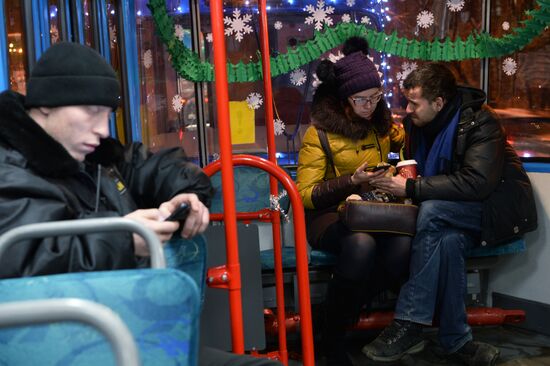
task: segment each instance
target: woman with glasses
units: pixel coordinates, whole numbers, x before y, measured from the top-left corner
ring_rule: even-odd
[[[404,141],[404,130],[391,122],[391,113],[383,97],[380,77],[376,67],[368,58],[368,44],[363,38],[352,37],[344,45],[343,52],[346,56],[334,63],[324,59],[317,68],[317,76],[322,82],[314,94],[311,113],[312,123],[305,133],[299,155],[297,175],[297,185],[306,209],[308,242],[313,248],[332,252],[339,257],[329,284],[325,306],[322,349],[326,352],[328,365],[351,365],[345,352],[344,341],[346,327],[357,322],[362,307],[369,304],[374,296],[383,289],[391,288],[397,290],[407,277],[410,245],[410,237],[395,235],[352,232],[343,225],[336,210],[338,204],[352,194],[369,190],[368,184],[371,177],[383,174],[370,172],[378,163],[387,161],[388,153],[400,151]]]

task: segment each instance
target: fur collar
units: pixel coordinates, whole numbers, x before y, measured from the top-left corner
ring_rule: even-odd
[[[354,140],[358,140],[366,137],[372,129],[368,121],[358,117],[354,118],[347,117],[340,99],[335,95],[334,90],[326,82],[319,86],[314,95],[311,110],[312,123],[316,127],[325,131],[341,135]]]
[[[34,170],[46,176],[59,177],[73,174],[79,170],[79,162],[73,159],[63,146],[47,134],[27,113],[24,107],[24,96],[12,91],[5,91],[0,96],[0,140],[13,149],[21,153],[26,160],[28,165]]]

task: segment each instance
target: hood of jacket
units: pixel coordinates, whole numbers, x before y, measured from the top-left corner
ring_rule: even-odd
[[[482,105],[484,104],[486,99],[486,93],[479,89],[466,86],[460,86],[458,89],[462,99],[461,110],[464,111],[468,109],[471,109],[475,111],[481,109]]]
[[[364,138],[368,135],[372,128],[367,121],[359,117],[353,118],[349,118],[346,114],[341,101],[335,94],[334,89],[328,83],[324,83],[319,86],[314,95],[311,110],[312,124],[316,127],[332,133],[338,134],[356,140]]]

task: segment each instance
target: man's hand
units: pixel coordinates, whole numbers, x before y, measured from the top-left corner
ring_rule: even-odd
[[[173,234],[178,228],[179,224],[177,222],[167,221],[162,221],[163,217],[159,209],[145,209],[134,211],[124,217],[138,222],[155,232],[162,243],[170,239]],[[136,256],[141,256],[145,257],[150,255],[149,250],[143,238],[140,235],[133,233],[134,245],[134,251]]]
[[[406,197],[406,178],[398,174],[392,177],[381,176],[373,177],[370,181],[370,185],[383,191],[383,192],[390,193],[398,197]]]
[[[190,208],[189,213],[181,231],[181,236],[185,238],[190,238],[205,231],[209,223],[209,210],[199,199],[197,195],[193,193],[183,193],[173,197],[171,200],[163,203],[159,206],[159,210],[164,217],[168,217],[172,212],[184,202],[188,204]]]

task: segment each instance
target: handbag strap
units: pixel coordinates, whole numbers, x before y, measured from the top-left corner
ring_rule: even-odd
[[[321,146],[325,154],[328,161],[329,166],[330,165],[335,176],[338,176],[334,163],[333,158],[332,151],[331,151],[329,143],[328,138],[325,131],[320,129],[316,129],[317,131]]]

